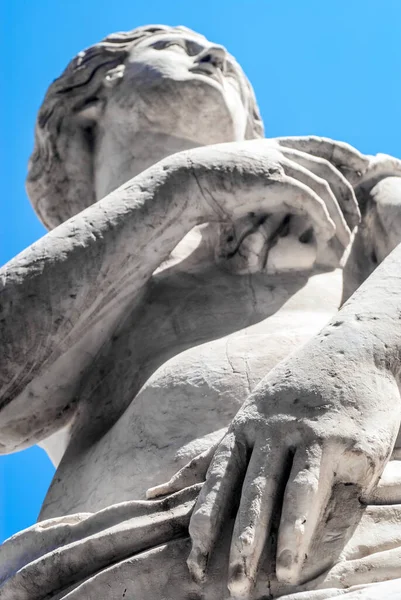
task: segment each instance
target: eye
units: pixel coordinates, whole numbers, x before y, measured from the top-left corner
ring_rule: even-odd
[[[186,47],[187,53],[191,56],[195,56],[204,50],[204,47],[203,47],[199,44],[195,42],[187,40],[186,43]]]
[[[154,43],[153,42],[152,47],[157,50],[161,50],[165,48],[167,44],[167,42],[165,41],[158,41]]]
[[[157,50],[170,49],[174,50],[175,51],[185,52],[186,54],[186,48],[184,43],[178,40],[161,40],[153,44],[153,48]]]
[[[173,42],[168,45],[167,48],[170,49],[177,51],[177,50],[185,53],[185,54],[187,53],[186,49],[184,45],[178,42]]]

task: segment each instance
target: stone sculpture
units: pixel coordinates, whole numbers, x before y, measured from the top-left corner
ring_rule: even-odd
[[[8,539],[0,549],[0,600],[220,599],[225,598],[320,600],[345,594],[347,599],[401,598],[401,402],[399,393],[401,361],[401,225],[401,162],[385,155],[365,156],[347,144],[320,138],[263,139],[263,127],[252,89],[237,62],[220,46],[183,27],[151,26],[113,35],[78,55],[50,88],[39,113],[27,184],[34,209],[51,232],[11,261],[2,272],[0,449],[5,454],[40,442],[58,467],[36,525]]]

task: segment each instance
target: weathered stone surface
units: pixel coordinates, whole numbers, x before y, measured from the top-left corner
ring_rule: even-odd
[[[187,29],[155,26],[118,34],[79,54],[50,88],[38,116],[35,143],[28,176],[28,191],[40,219],[52,230],[2,269],[0,449],[5,454],[40,442],[58,467],[37,523],[0,546],[0,600],[18,600],[165,599],[183,600],[228,598],[318,600],[344,595],[350,600],[401,599],[401,415],[400,382],[401,318],[401,161],[384,155],[364,156],[347,144],[317,137],[266,139],[252,88],[236,61],[220,46]]]

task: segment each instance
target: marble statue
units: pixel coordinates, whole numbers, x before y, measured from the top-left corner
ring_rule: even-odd
[[[0,548],[0,600],[200,600],[247,599],[321,600],[344,595],[349,600],[401,599],[401,244],[401,161],[385,155],[365,156],[345,143],[314,137],[263,139],[263,126],[253,91],[238,63],[223,47],[184,27],[150,26],[112,35],[78,55],[49,89],[38,116],[26,188],[35,210],[50,232],[11,261],[1,272],[1,353],[0,450],[5,454],[39,443],[58,467],[36,524],[9,539]]]

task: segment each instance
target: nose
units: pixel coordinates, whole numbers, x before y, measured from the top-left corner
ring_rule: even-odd
[[[210,63],[214,66],[223,69],[225,64],[226,56],[226,52],[224,47],[217,45],[213,45],[202,51],[196,58],[196,62],[201,63]]]

